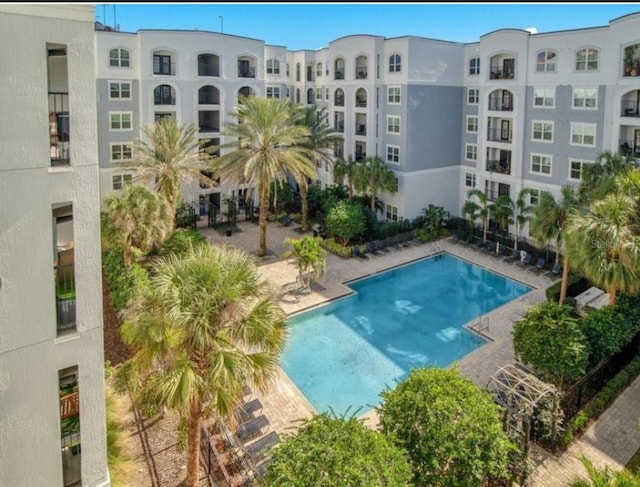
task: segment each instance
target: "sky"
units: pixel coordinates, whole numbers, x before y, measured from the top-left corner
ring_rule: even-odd
[[[459,3],[299,3],[178,3],[140,4],[134,3],[96,4],[96,20],[109,25],[119,24],[121,31],[134,32],[140,29],[178,29],[220,32],[263,40],[270,45],[286,46],[289,50],[308,49],[313,50],[328,46],[329,42],[346,35],[367,34],[394,37],[410,35],[457,42],[477,42],[482,35],[501,28],[519,28],[541,33],[554,31],[607,25],[610,20],[634,12],[640,12],[640,3],[585,3],[575,4],[541,3],[481,4]]]

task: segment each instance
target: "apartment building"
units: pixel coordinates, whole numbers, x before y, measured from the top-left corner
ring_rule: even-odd
[[[101,192],[117,190],[129,175],[117,173],[117,161],[131,157],[130,141],[139,136],[139,127],[164,115],[199,124],[203,143],[226,142],[219,132],[240,93],[271,97],[288,97],[292,103],[325,107],[335,130],[344,135],[344,142],[335,146],[334,156],[359,160],[375,154],[385,160],[398,176],[399,193],[393,195],[383,194],[385,219],[414,218],[429,203],[443,206],[454,215],[459,215],[469,188],[481,188],[492,201],[503,193],[515,198],[522,188],[558,193],[563,184],[579,184],[582,169],[606,149],[640,154],[639,82],[635,79],[640,71],[640,14],[631,14],[593,28],[534,34],[518,29],[503,29],[485,34],[477,42],[466,44],[410,36],[394,38],[366,35],[344,36],[317,50],[288,51],[285,47],[269,46],[262,41],[208,32],[180,31],[96,32],[100,125]],[[226,188],[223,183],[221,189],[184,188],[186,201],[218,202],[227,195],[251,195],[251,188]],[[323,186],[333,183],[330,166],[319,166],[317,183]],[[124,84],[127,95],[117,94]],[[213,68],[202,68],[209,61]]]
[[[106,452],[99,205],[97,108],[95,102],[94,35],[95,14],[93,5],[4,5],[0,5],[0,27],[5,43],[2,53],[4,113],[11,115],[0,121],[3,151],[0,157],[0,324],[0,486],[110,486]]]

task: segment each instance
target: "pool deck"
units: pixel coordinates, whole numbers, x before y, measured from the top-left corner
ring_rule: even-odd
[[[269,223],[267,233],[267,257],[257,260],[260,272],[269,280],[283,310],[290,315],[349,294],[353,291],[343,283],[361,278],[441,252],[446,252],[530,286],[534,290],[482,316],[482,321],[488,320],[489,328],[484,332],[491,341],[462,358],[457,364],[461,372],[481,386],[486,386],[489,379],[499,368],[514,361],[511,333],[513,322],[521,317],[529,306],[545,299],[544,289],[554,282],[548,278],[526,270],[516,265],[501,261],[474,246],[467,246],[454,242],[448,238],[429,243],[414,243],[410,246],[365,259],[355,258],[343,259],[332,254],[327,255],[327,274],[313,285],[310,292],[301,294],[294,291],[297,272],[293,261],[279,258],[286,249],[282,242],[286,238],[299,238],[302,234],[293,227],[285,227],[277,223]],[[314,409],[282,370],[268,393],[258,395],[271,424],[271,429],[279,433],[293,432],[301,419],[308,418],[314,414]],[[258,240],[258,225],[248,222],[242,222],[237,225],[241,231],[229,237],[216,230],[206,228],[200,229],[212,243],[231,245],[255,254]],[[377,427],[377,416],[373,409],[361,416],[371,427]]]

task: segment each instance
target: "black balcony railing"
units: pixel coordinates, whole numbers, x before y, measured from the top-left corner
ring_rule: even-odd
[[[497,128],[487,128],[487,141],[506,142],[511,142],[512,134],[511,130],[505,130]]]
[[[199,96],[199,104],[204,105],[216,105],[220,104],[219,97],[213,94],[208,93],[204,94],[202,92]]]
[[[160,62],[154,61],[153,72],[154,75],[175,75],[175,63],[169,62]]]
[[[154,93],[154,105],[176,105],[176,98],[173,92],[170,93],[164,92],[160,93]]]
[[[362,136],[366,136],[366,124],[362,124],[356,123],[355,132],[356,135]]]
[[[241,78],[255,78],[256,76],[256,68],[254,67],[247,67],[245,68],[239,68],[238,71],[238,77]]]
[[[334,123],[334,127],[335,131],[340,133],[344,133],[344,121],[339,121]]]
[[[367,79],[368,75],[368,71],[366,67],[356,67],[356,79]]]
[[[636,100],[626,101],[623,100],[621,103],[621,116],[626,117],[640,117],[639,111],[640,105]]]
[[[509,100],[505,100],[501,97],[489,97],[489,105],[487,109],[495,111],[513,111],[513,103]]]
[[[334,102],[334,106],[344,106],[344,97],[335,97]]]
[[[74,264],[66,264],[62,265],[58,265],[55,271],[56,295],[57,317],[57,330],[58,334],[75,329],[76,325],[76,292],[75,287]]]
[[[509,161],[501,160],[486,160],[486,171],[499,173],[502,174],[510,175],[511,171],[511,165]]]
[[[490,66],[490,79],[494,80],[497,79],[514,79],[515,73],[512,69],[506,69],[502,67],[498,66]]]
[[[334,72],[334,79],[337,80],[343,80],[344,78],[344,70],[340,69],[336,69]]]
[[[367,106],[367,98],[365,97],[358,97],[360,98],[356,98],[356,107],[362,107],[366,108]]]
[[[219,77],[220,75],[220,70],[218,65],[206,64],[203,63],[198,65],[198,76],[202,76]]]
[[[621,153],[625,155],[632,156],[637,157],[635,158],[640,158],[640,145],[634,144],[634,140],[620,139],[619,142],[619,148]]]
[[[49,104],[49,125],[50,147],[50,160],[52,166],[64,165],[68,165],[70,161],[70,126],[69,103],[69,95],[65,92],[48,92]]]
[[[205,123],[201,123],[199,126],[199,130],[201,133],[214,132],[219,132],[220,128],[219,124]]]

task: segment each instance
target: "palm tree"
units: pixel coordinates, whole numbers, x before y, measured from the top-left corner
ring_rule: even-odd
[[[576,478],[570,483],[568,487],[637,487],[640,483],[640,478],[627,470],[615,471],[608,466],[603,469],[597,469],[589,459],[581,454],[578,458],[586,469],[588,476],[588,480],[580,477]]]
[[[528,202],[532,192],[530,188],[522,188],[513,204],[512,209],[514,218],[515,228],[515,235],[514,250],[518,250],[518,242],[521,236],[521,229],[530,221],[533,208]]]
[[[356,162],[350,154],[347,159],[348,160],[340,159],[336,160],[334,164],[334,171],[333,169],[334,181],[338,184],[344,184],[345,178],[346,178],[349,195],[349,199],[353,199],[354,195],[357,176],[359,170],[358,169],[361,164],[357,160]]]
[[[615,184],[616,177],[625,175],[631,169],[638,166],[636,160],[633,156],[620,153],[613,153],[609,151],[605,151],[598,156],[594,164],[587,164],[583,166],[582,173],[582,182],[578,190],[578,194],[581,200],[587,204],[591,202],[602,198],[615,189]]]
[[[197,135],[199,128],[194,124],[183,124],[179,125],[173,121],[161,119],[153,125],[143,127],[142,131],[147,140],[139,140],[134,143],[133,159],[119,167],[136,171],[136,180],[143,181],[154,181],[156,191],[160,192],[167,200],[172,211],[171,215],[172,227],[175,220],[175,214],[180,198],[180,184],[184,181],[196,181],[201,184],[213,188],[217,183],[205,175],[201,171],[208,169],[212,159],[210,153],[204,150],[200,150]]]
[[[251,257],[242,251],[206,245],[193,247],[184,254],[172,254],[156,262],[148,287],[141,292],[126,313],[122,332],[125,342],[137,349],[132,361],[137,365],[127,370],[140,370],[142,374],[140,399],[143,404],[157,408],[165,406],[176,411],[187,428],[188,459],[186,486],[193,487],[198,485],[201,422],[212,417],[229,417],[241,396],[241,388],[246,383],[264,392],[278,371],[278,355],[283,351],[287,335],[284,314],[277,304],[267,292],[268,284],[260,275]]]
[[[607,195],[604,199],[594,202],[588,210],[583,212],[573,211],[570,216],[567,237],[568,242],[567,249],[573,264],[583,275],[599,286],[607,290],[609,294],[609,304],[615,305],[617,291],[632,294],[640,292],[640,237],[638,204],[635,197],[618,190]]]
[[[297,265],[299,274],[298,279],[300,284],[303,289],[309,289],[312,280],[322,276],[326,273],[326,251],[321,247],[322,238],[306,235],[299,239],[285,239],[284,243],[291,246],[292,250],[286,251],[283,255],[284,258],[294,257]],[[310,274],[306,281],[304,276]]]
[[[316,168],[312,161],[312,153],[304,146],[309,136],[309,129],[299,122],[303,115],[300,106],[291,107],[286,99],[263,99],[255,97],[247,97],[232,113],[238,123],[226,123],[222,135],[238,139],[226,145],[236,149],[223,155],[214,162],[214,171],[230,182],[240,184],[257,184],[259,199],[259,243],[258,256],[265,256],[267,252],[266,241],[266,227],[269,208],[269,195],[270,183],[281,184],[290,174],[301,186],[310,178],[317,178]]]
[[[333,148],[335,143],[342,140],[342,136],[338,133],[334,131],[333,127],[328,123],[328,115],[325,107],[319,110],[314,106],[305,108],[304,115],[300,123],[309,128],[309,135],[303,145],[308,148],[311,152],[314,163],[324,164],[328,165],[333,163]],[[301,228],[303,232],[309,230],[308,217],[308,204],[307,200],[308,180],[299,181],[301,201]]]
[[[475,188],[468,190],[467,195],[468,200],[465,203],[463,210],[465,214],[473,215],[472,219],[474,220],[478,218],[482,218],[483,234],[483,243],[486,244],[487,238],[488,223],[490,215],[490,207],[487,195],[479,189]],[[472,199],[474,197],[479,201],[477,202]]]
[[[577,191],[573,186],[566,185],[561,188],[561,199],[557,200],[549,191],[542,192],[538,203],[534,208],[534,214],[531,221],[531,233],[539,242],[555,242],[556,252],[556,263],[559,263],[560,253],[564,254],[561,290],[559,300],[560,306],[565,300],[567,291],[570,263],[568,252],[569,245],[565,245],[565,234],[567,229],[569,213],[580,206]]]
[[[489,205],[489,212],[498,222],[499,227],[502,234],[502,243],[504,243],[504,237],[509,225],[514,224],[513,214],[514,216],[514,209],[515,204],[508,194],[504,194],[499,196],[496,201]]]
[[[122,194],[112,193],[106,196],[104,203],[104,209],[101,213],[101,230],[104,248],[108,248],[113,246],[121,248],[125,267],[129,268],[131,264],[132,249],[136,248],[144,252],[151,250],[155,246],[160,246],[166,239],[173,229],[171,223],[171,211],[168,203],[164,197],[140,185],[132,184],[126,184]]]
[[[370,209],[375,215],[376,211],[376,198],[378,192],[385,192],[395,194],[398,189],[396,175],[378,155],[373,157],[367,157],[362,164],[358,166],[357,174],[355,178],[355,187],[360,191],[370,192]]]

